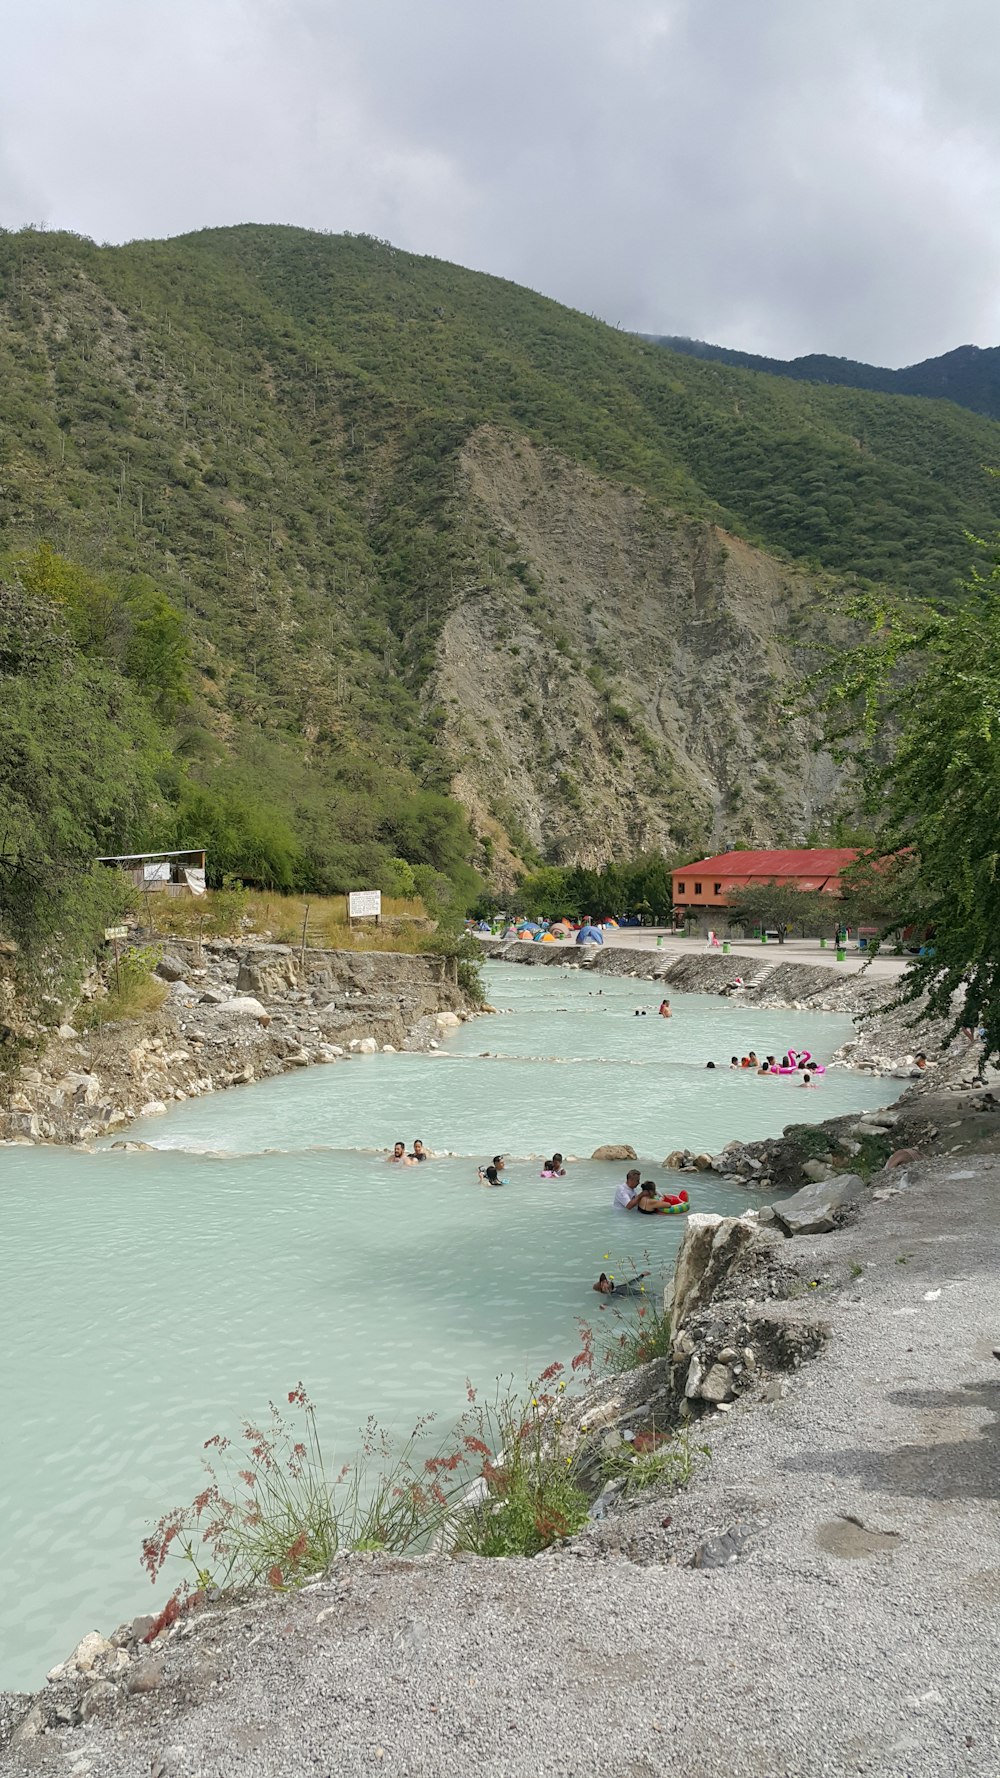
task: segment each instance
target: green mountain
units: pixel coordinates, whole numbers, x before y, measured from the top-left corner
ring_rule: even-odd
[[[644,336],[673,352],[796,380],[844,386],[890,394],[911,395],[948,400],[983,415],[1000,420],[1000,347],[987,348],[965,345],[937,357],[895,370],[823,354],[811,354],[784,361],[677,336]]]
[[[505,875],[515,857],[598,865],[617,855],[731,839],[792,839],[832,820],[845,795],[808,722],[781,723],[779,693],[816,644],[837,633],[838,592],[860,581],[883,581],[946,600],[969,565],[968,536],[1000,525],[1000,427],[955,405],[789,381],[666,351],[513,285],[365,238],[251,225],[114,248],[34,231],[0,235],[0,569],[48,607],[107,695],[111,673],[154,714],[161,746],[152,799],[123,793],[91,830],[102,847],[208,843],[214,871],[320,889],[402,880],[396,858],[469,888],[472,867]]]

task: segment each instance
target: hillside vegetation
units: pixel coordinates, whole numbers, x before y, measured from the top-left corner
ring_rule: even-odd
[[[896,370],[824,354],[808,354],[789,361],[744,352],[678,336],[650,336],[654,343],[677,353],[800,381],[850,386],[857,389],[948,400],[979,414],[1000,420],[1000,347],[961,346],[941,355]]]
[[[847,583],[882,580],[947,601],[969,561],[965,533],[997,528],[1000,490],[984,468],[1000,460],[1000,426],[950,405],[793,383],[669,353],[515,286],[367,239],[252,225],[118,248],[33,231],[0,235],[0,567],[10,590],[0,693],[16,718],[0,774],[14,816],[3,851],[14,862],[53,857],[67,831],[80,861],[92,850],[205,843],[213,876],[320,895],[367,883],[438,906],[468,901],[482,872],[509,872],[512,860],[601,864],[616,853],[699,846],[717,832],[768,841],[832,820],[841,789],[808,721],[780,726],[780,693],[808,645],[833,633],[837,594]],[[94,767],[85,795],[61,766],[75,745]],[[19,622],[50,641],[26,663],[16,645]],[[39,724],[48,730],[34,779],[27,764]],[[41,784],[49,815],[30,813],[30,783]]]

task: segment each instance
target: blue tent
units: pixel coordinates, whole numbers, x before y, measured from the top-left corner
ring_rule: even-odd
[[[576,936],[576,944],[593,943],[604,945],[603,936],[599,929],[588,923],[580,929]]]

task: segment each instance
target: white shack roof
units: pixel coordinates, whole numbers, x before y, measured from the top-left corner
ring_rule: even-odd
[[[98,856],[97,862],[120,863],[167,860],[174,858],[180,859],[200,857],[204,855],[205,848],[193,848],[173,851],[160,851],[134,854]]]

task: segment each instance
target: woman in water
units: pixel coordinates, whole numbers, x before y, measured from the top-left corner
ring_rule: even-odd
[[[658,1214],[661,1202],[655,1184],[651,1181],[646,1181],[641,1184],[636,1207],[641,1214]]]
[[[664,998],[661,1002],[658,1011],[659,1016],[669,1019],[672,1015],[669,999]]]
[[[479,1178],[482,1185],[486,1187],[496,1187],[503,1186],[504,1182],[500,1177],[496,1165],[490,1164],[484,1169],[479,1169]]]
[[[410,1160],[417,1163],[424,1162],[431,1158],[421,1139],[414,1139],[413,1148],[409,1156]]]

